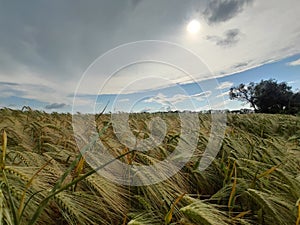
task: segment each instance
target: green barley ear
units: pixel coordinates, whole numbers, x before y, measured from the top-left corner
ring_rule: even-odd
[[[2,153],[1,157],[0,166],[3,170],[5,166],[5,164],[6,151],[7,145],[7,135],[5,131],[6,130],[3,130],[2,139]]]
[[[234,197],[236,192],[237,178],[237,172],[236,165],[236,161],[234,161],[233,168],[234,174],[234,178],[232,186],[232,188],[229,199],[228,203],[228,207],[231,212],[233,199]]]
[[[297,218],[296,225],[300,225],[300,198],[299,198],[296,204],[296,205],[298,208],[298,212],[297,215],[298,213]]]
[[[4,210],[3,211],[4,207],[4,201],[5,197],[4,196],[1,187],[0,189],[0,224],[2,225],[3,218],[3,214]]]

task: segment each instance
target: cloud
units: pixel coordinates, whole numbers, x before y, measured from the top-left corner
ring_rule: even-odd
[[[240,34],[240,30],[238,29],[229,29],[231,30],[227,30],[224,34],[224,37],[214,36],[210,36],[209,34],[206,38],[211,41],[216,43],[216,45],[223,47],[230,47],[238,43]]]
[[[203,106],[197,108],[196,111],[200,111],[215,110],[222,109],[222,110],[226,108],[231,102],[231,100],[224,100],[224,101],[220,99],[220,101],[216,102],[215,102],[212,104],[207,104]]]
[[[119,104],[120,103],[123,102],[127,102],[131,101],[127,98],[121,98],[123,99],[118,99]]]
[[[212,110],[213,109],[216,109],[221,108],[221,109],[229,105],[231,101],[232,100],[226,99],[228,100],[221,101],[218,103],[216,103],[210,106]]]
[[[70,0],[63,2],[58,1],[48,2],[35,1],[28,4],[17,4],[14,2],[8,2],[0,6],[0,21],[7,21],[7,23],[1,23],[0,26],[1,33],[0,38],[0,81],[14,80],[20,83],[44,84],[44,85],[63,90],[69,94],[75,91],[77,83],[85,70],[93,60],[111,48],[115,47],[118,41],[120,44],[123,40],[116,41],[115,39],[118,25],[123,23],[127,17],[126,15],[133,10],[128,1],[113,3],[105,1],[92,1],[91,4],[85,4],[78,2],[73,4]],[[68,7],[72,3],[74,7]],[[134,1],[136,5],[138,1]]]
[[[297,59],[297,60],[287,63],[288,66],[300,66],[300,59]]]
[[[227,82],[224,82],[220,83],[218,87],[215,89],[220,89],[218,90],[229,88],[233,86],[233,82],[225,81]]]
[[[248,66],[250,62],[239,62],[241,63],[237,63],[231,67],[234,69],[239,69],[244,68]]]
[[[178,94],[176,94],[170,97],[168,97],[165,95],[161,93],[159,93],[155,96],[144,100],[144,102],[149,103],[158,103],[162,105],[175,105],[178,103],[183,102],[187,100],[193,100],[201,101],[205,100],[205,97],[209,97],[212,93],[209,91],[205,92],[203,92],[192,95]]]
[[[167,112],[172,111],[172,109],[176,110],[176,107],[174,107],[169,105],[167,106],[162,106],[159,110],[159,111],[163,111]]]
[[[205,17],[208,21],[210,23],[215,23],[224,22],[231,19],[232,18],[238,14],[243,11],[244,7],[248,5],[254,1],[252,0],[210,0],[208,6],[204,11],[203,13]]]
[[[68,96],[64,95],[66,94],[63,89],[56,89],[51,87],[51,85],[38,84],[22,83],[4,82],[0,82],[0,97],[20,97],[28,99],[40,101],[45,102],[59,101],[63,101],[68,102],[68,105],[72,103],[73,96]]]
[[[214,77],[221,77],[283,59],[300,52],[300,16],[299,12],[300,2],[296,0],[269,0],[261,1],[239,0],[214,0],[208,1],[157,0],[149,1],[135,0],[113,1],[93,1],[89,4],[67,1],[35,1],[18,4],[14,1],[8,1],[0,6],[0,21],[7,21],[0,24],[0,83],[0,96],[16,96],[33,99],[45,102],[63,102],[70,105],[77,85],[86,68],[98,57],[113,48],[131,42],[149,39],[177,43],[184,48],[190,49],[197,55],[201,56],[202,61],[209,66],[211,73],[202,68],[191,68],[192,64],[187,58],[187,54],[175,54],[170,48],[146,48],[139,52],[133,49],[120,57],[119,62],[136,55],[153,60],[159,60],[163,58],[176,59],[178,63],[173,65],[178,66],[180,62],[184,62],[193,72],[193,80],[179,72],[174,70],[168,70],[164,67],[155,65],[151,71],[146,67],[133,65],[131,70],[126,73],[122,70],[101,94],[117,94],[127,85],[141,79],[128,89],[130,93],[141,92],[179,84],[205,80]],[[107,73],[94,73],[79,94],[87,94],[96,95],[109,76]],[[202,26],[201,32],[193,40],[185,28],[187,22],[195,17],[199,19]],[[151,75],[158,75],[166,80],[160,81],[147,79]],[[115,64],[113,60],[104,64],[104,69]],[[82,99],[82,105],[87,104],[86,100]],[[186,97],[177,96],[179,100]],[[200,14],[204,11],[204,18]],[[231,47],[238,44],[238,47]]]
[[[143,108],[140,112],[142,113],[149,112],[153,109],[149,107],[147,107]]]
[[[138,6],[142,1],[143,0],[131,0],[131,3],[134,8]]]
[[[45,109],[59,109],[63,108],[67,106],[65,103],[53,103],[51,104],[47,105],[46,104]]]
[[[210,91],[205,91],[207,92],[202,92],[197,94],[191,95],[191,98],[193,98],[199,101],[203,101],[205,97],[206,98],[209,98],[207,97],[211,96],[212,92]]]
[[[162,105],[176,104],[177,103],[186,99],[187,97],[188,96],[179,94],[170,98],[169,98],[165,95],[161,93],[158,93],[156,96],[149,98],[143,101],[146,103],[158,103]]]
[[[288,81],[287,84],[290,85],[294,85],[300,83],[300,80],[290,80],[292,81]]]
[[[229,91],[228,91],[221,93],[221,94],[216,96],[216,98],[221,98],[222,97],[229,96]]]
[[[0,6],[0,21],[7,21],[7,23],[0,23],[0,81],[4,81],[5,76],[18,82],[24,83],[29,80],[37,84],[41,78],[48,83],[55,83],[56,88],[64,89],[70,93],[74,92],[79,81],[84,72],[93,61],[106,52],[122,44],[130,42],[148,39],[159,40],[167,40],[164,36],[178,31],[176,26],[181,23],[186,13],[193,6],[192,2],[183,4],[180,0],[162,2],[158,0],[150,1],[135,0],[113,1],[93,1],[88,4],[68,0],[64,1],[41,2],[37,1],[20,5],[10,1]],[[101,74],[101,79],[106,80],[105,75]],[[71,3],[74,7],[69,7]],[[201,3],[197,5],[205,5]]]
[[[17,83],[5,82],[0,82],[0,97],[4,98],[13,96],[17,96],[21,94],[22,94],[22,92],[18,90],[16,89],[18,88],[16,88],[18,84]]]
[[[0,82],[0,86],[5,85],[10,86],[14,86],[19,85],[17,83],[9,82]]]

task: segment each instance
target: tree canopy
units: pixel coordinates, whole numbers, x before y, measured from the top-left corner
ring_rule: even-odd
[[[254,108],[255,112],[264,113],[285,113],[294,114],[300,112],[300,92],[294,93],[291,86],[289,86],[284,82],[279,83],[273,79],[263,80],[259,83],[252,82],[247,85],[243,83],[237,86],[230,89],[229,95],[230,99],[234,99],[249,103],[252,108]]]

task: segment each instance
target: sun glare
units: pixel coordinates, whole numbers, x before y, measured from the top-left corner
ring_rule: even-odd
[[[201,26],[200,22],[196,20],[193,20],[189,22],[187,26],[187,31],[192,34],[194,34],[198,33],[201,27]]]

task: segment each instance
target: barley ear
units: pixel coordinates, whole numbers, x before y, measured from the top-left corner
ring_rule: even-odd
[[[300,225],[300,198],[299,198],[296,204],[298,208],[298,212],[297,215],[298,213],[297,218],[296,225]]]
[[[3,215],[4,209],[3,211],[4,207],[4,198],[5,198],[3,194],[2,189],[0,189],[0,225],[4,224],[3,223]]]
[[[1,168],[4,169],[5,165],[6,150],[7,146],[7,135],[4,129],[2,137],[2,152],[0,164]]]

